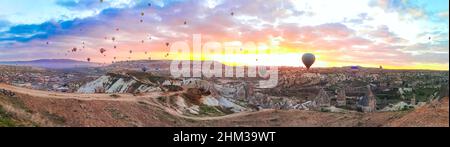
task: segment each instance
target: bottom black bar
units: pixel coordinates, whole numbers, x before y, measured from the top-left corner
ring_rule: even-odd
[[[14,141],[16,144],[25,143],[30,141],[36,143],[53,143],[53,141],[63,142],[67,144],[76,145],[85,145],[87,142],[102,145],[108,144],[128,146],[142,146],[141,143],[177,145],[218,145],[222,144],[227,145],[241,144],[246,145],[273,144],[271,145],[309,144],[334,145],[340,142],[367,141],[371,144],[375,144],[389,141],[392,144],[404,145],[406,143],[416,143],[421,141],[433,144],[433,140],[445,140],[445,135],[440,135],[448,132],[449,128],[217,128],[207,127],[205,128],[0,128],[0,136],[2,142]],[[23,142],[17,142],[13,139],[27,140]],[[417,137],[421,139],[411,139]]]

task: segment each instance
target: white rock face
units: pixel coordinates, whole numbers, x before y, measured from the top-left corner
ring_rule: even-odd
[[[207,96],[202,99],[202,103],[208,106],[219,106],[219,102],[216,98],[209,96]]]
[[[200,107],[198,105],[194,105],[186,109],[190,112],[188,113],[190,113],[198,115],[200,110]]]
[[[187,105],[184,99],[184,98],[178,96],[177,98],[176,96],[176,99],[175,103],[178,107],[182,109],[187,108]]]
[[[207,97],[202,98],[202,103],[208,106],[217,106],[225,108],[229,108],[234,112],[241,112],[246,110],[245,108],[232,102],[226,98],[222,97],[216,98],[209,96],[205,96]]]
[[[232,102],[225,98],[221,97],[217,100],[219,101],[219,105],[226,108],[232,108],[230,109],[234,112],[241,112],[246,110],[245,108]]]
[[[246,94],[245,84],[240,82],[230,83],[226,82],[222,83],[212,83],[208,81],[200,79],[192,78],[188,78],[190,79],[185,79],[181,81],[181,85],[185,88],[197,88],[211,91],[211,95],[205,96],[201,99],[202,104],[209,106],[228,108],[232,110],[234,112],[241,112],[246,110],[245,108],[233,102],[233,100],[238,99],[244,99]]]
[[[182,86],[182,83],[180,81],[174,80],[166,80],[161,84],[164,86]]]
[[[189,107],[184,98],[183,98],[179,96],[177,97],[176,98],[175,104],[177,108],[177,112],[182,113],[186,111],[192,114],[198,115],[200,110],[200,107],[197,105],[193,105]]]
[[[136,80],[135,78],[131,77],[114,76],[114,77],[107,75],[103,76],[102,76],[95,80],[91,82],[87,83],[78,89],[77,93],[128,93],[139,92],[143,93],[147,92],[160,91],[161,89],[157,86],[156,86],[149,84],[145,84]]]
[[[393,105],[391,104],[382,109],[381,111],[399,111],[406,108],[412,108],[416,107],[414,105],[410,105],[402,101],[401,102],[397,102],[399,103]]]
[[[188,78],[190,79],[185,79],[180,83],[182,87],[189,88],[197,88],[201,89],[208,90],[212,89],[211,83],[205,80],[203,80],[195,78]]]
[[[141,85],[137,90],[137,92],[141,92],[142,93],[147,92],[151,92],[160,91],[162,90],[158,87],[146,85]]]
[[[332,107],[326,107],[323,109],[330,111],[328,112],[342,113],[347,112],[349,111],[344,109],[333,107],[335,106],[330,106]]]
[[[127,92],[127,91],[130,87],[133,84],[137,82],[133,80],[130,80],[126,81],[122,78],[120,78],[120,79],[113,83],[110,87],[106,89],[106,93],[123,93]]]
[[[110,81],[111,77],[109,76],[102,76],[100,77],[94,81],[90,82],[79,88],[77,92],[80,93],[95,93],[95,91],[97,88],[101,88],[105,86],[103,85],[108,85]]]

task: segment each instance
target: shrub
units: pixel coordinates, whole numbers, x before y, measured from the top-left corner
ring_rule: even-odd
[[[121,96],[116,94],[111,94],[110,97],[115,98],[119,98]]]

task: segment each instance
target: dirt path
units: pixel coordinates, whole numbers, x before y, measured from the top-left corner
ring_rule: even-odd
[[[209,120],[216,120],[227,119],[241,117],[249,115],[262,113],[265,112],[270,112],[275,111],[272,109],[267,109],[258,111],[250,112],[243,112],[235,113],[227,115],[222,116],[206,117],[195,117],[187,116],[180,114],[174,110],[169,108],[165,108],[164,110],[168,113],[175,116],[187,119],[196,120],[204,121]]]
[[[145,95],[141,96],[134,96],[130,94],[115,94],[119,96],[118,98],[114,98],[109,94],[93,94],[71,93],[65,93],[53,92],[36,90],[20,87],[13,86],[5,84],[0,83],[0,89],[3,89],[15,92],[16,93],[28,95],[35,97],[42,98],[62,99],[66,99],[87,100],[95,100],[116,101],[120,101],[137,102],[138,99],[144,97],[153,96],[154,94]]]
[[[196,120],[216,120],[232,118],[236,117],[240,117],[252,114],[260,113],[270,111],[274,111],[270,109],[254,112],[241,112],[223,116],[211,117],[196,117],[186,116],[177,112],[170,108],[164,106],[157,102],[156,98],[162,95],[168,95],[167,93],[155,92],[151,93],[147,93],[143,95],[135,96],[131,94],[115,94],[120,96],[118,98],[114,98],[109,94],[94,94],[72,93],[65,93],[36,90],[20,87],[13,86],[1,83],[0,84],[0,89],[4,89],[7,90],[12,91],[19,94],[29,95],[37,98],[60,99],[73,99],[87,101],[110,101],[133,102],[138,102],[140,101],[145,102],[152,106],[160,108],[164,110],[171,115],[187,119]]]

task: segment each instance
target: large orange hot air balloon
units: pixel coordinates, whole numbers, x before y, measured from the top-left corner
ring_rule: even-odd
[[[313,54],[309,53],[304,53],[306,54],[303,54],[302,58],[303,64],[307,67],[308,71],[313,64],[314,64],[315,60],[315,56]]]

